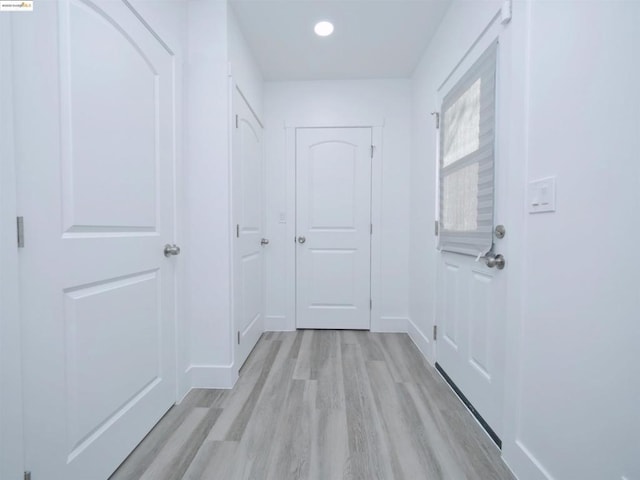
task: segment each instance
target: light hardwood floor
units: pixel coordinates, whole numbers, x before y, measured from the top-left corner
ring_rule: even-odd
[[[193,390],[180,405],[173,407],[113,475],[110,480],[221,480],[262,479],[271,480],[306,479],[328,480],[351,479],[501,480],[514,478],[500,459],[500,452],[434,369],[429,366],[406,334],[378,334],[369,332],[305,330],[294,332],[264,334],[242,369],[236,386],[231,390]]]

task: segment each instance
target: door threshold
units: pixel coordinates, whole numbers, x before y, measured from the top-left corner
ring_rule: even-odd
[[[502,447],[502,441],[480,414],[448,375],[436,361],[435,365],[436,369],[453,390],[467,408],[477,420],[489,436],[501,451]]]

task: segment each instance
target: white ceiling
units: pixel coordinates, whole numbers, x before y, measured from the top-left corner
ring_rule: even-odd
[[[410,76],[448,7],[450,0],[230,0],[242,31],[261,68],[265,80],[314,80],[368,78],[406,78]],[[323,38],[316,36],[313,31],[314,24],[321,20],[329,20],[336,26],[333,35]]]

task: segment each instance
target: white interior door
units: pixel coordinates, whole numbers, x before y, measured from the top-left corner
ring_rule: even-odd
[[[25,247],[20,251],[24,366],[26,467],[35,479],[66,480],[105,480],[175,401],[174,264],[178,259],[164,257],[164,247],[174,239],[174,119],[172,58],[126,3],[119,1],[64,0],[38,3],[33,13],[14,17],[15,124],[19,214],[25,217]]]
[[[372,128],[298,128],[296,132],[296,318],[297,328],[354,329],[370,329],[371,182]]]
[[[233,100],[236,126],[233,135],[232,177],[233,181],[233,212],[236,226],[234,248],[234,319],[236,334],[235,365],[239,369],[255,345],[264,329],[263,310],[263,249],[268,246],[263,239],[263,228],[262,161],[263,155],[262,128],[242,95],[235,88]]]
[[[507,277],[509,267],[507,261],[503,270],[488,267],[485,258],[442,250],[439,255],[436,300],[436,323],[438,327],[437,350],[437,366],[457,388],[458,392],[498,445],[503,431],[502,418],[503,412]],[[493,244],[493,253],[498,254],[505,251],[509,237],[508,232],[502,239],[491,233],[506,215],[505,183],[506,161],[499,153],[504,150],[505,136],[500,134],[504,116],[499,108],[502,98],[499,63],[494,68],[495,97],[498,107],[491,109],[483,104],[481,91],[486,78],[474,82],[449,109],[441,108],[441,130],[447,128],[446,121],[457,121],[457,127],[450,127],[450,135],[439,148],[449,148],[463,167],[469,156],[482,151],[493,150],[493,168],[472,164],[458,170],[450,184],[471,194],[454,195],[453,203],[463,205],[458,213],[450,213],[460,225],[481,223],[481,216],[490,215],[494,220],[486,227],[489,247]],[[474,69],[473,65],[494,37],[479,43],[474,51],[458,68],[440,92],[442,98],[459,86],[467,72]],[[493,175],[493,203],[482,207],[484,186],[477,187],[476,180],[477,176]],[[490,145],[483,145],[484,138],[483,126],[477,127],[484,114],[494,119],[495,138]],[[477,206],[478,218],[469,217],[463,212],[468,201]],[[440,235],[444,230],[444,219],[440,216]]]

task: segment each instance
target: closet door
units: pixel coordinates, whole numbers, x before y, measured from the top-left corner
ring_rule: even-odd
[[[297,239],[296,256],[297,328],[349,329],[370,329],[371,231],[371,186],[372,136],[371,128],[299,128],[296,132],[296,219]]]
[[[264,249],[268,247],[268,240],[263,237],[263,160],[262,128],[246,101],[236,88],[234,94],[235,128],[233,132],[232,177],[233,187],[233,212],[236,228],[233,246],[234,264],[234,322],[236,333],[235,366],[239,370],[258,340],[264,329],[263,323]]]
[[[107,479],[175,401],[174,270],[178,249],[164,248],[174,240],[174,169],[173,66],[172,57],[126,2],[116,1],[63,0],[37,3],[33,13],[16,16],[14,26],[15,99],[19,210],[25,221],[25,245],[20,254],[24,356],[26,467],[35,479],[78,480]]]

